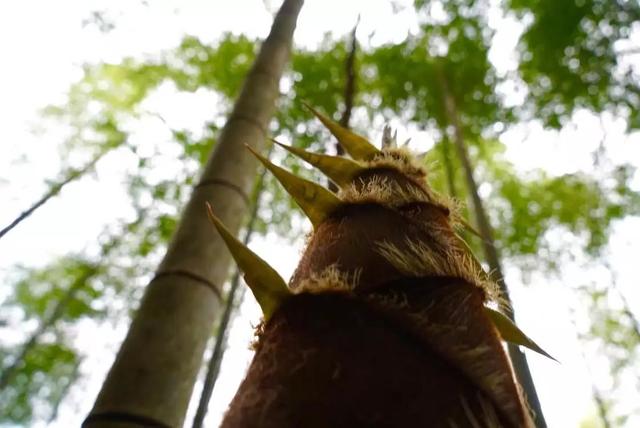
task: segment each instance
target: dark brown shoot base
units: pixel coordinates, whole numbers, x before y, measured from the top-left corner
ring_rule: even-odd
[[[266,325],[260,339],[253,362],[226,416],[223,427],[309,427],[472,427],[469,415],[487,415],[495,420],[496,411],[490,400],[459,371],[426,347],[415,337],[356,300],[340,295],[298,295],[286,303]],[[478,416],[477,427],[489,427]],[[501,425],[510,425],[498,414]]]

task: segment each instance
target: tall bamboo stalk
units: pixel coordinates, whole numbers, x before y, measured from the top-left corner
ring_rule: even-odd
[[[245,143],[261,151],[264,147],[269,124],[279,92],[279,82],[290,53],[291,41],[303,0],[285,0],[276,16],[269,35],[263,44],[201,177],[193,192],[165,256],[149,285],[115,361],[108,374],[93,408],[83,424],[88,427],[123,425],[128,426],[182,426],[202,358],[221,301],[221,287],[228,273],[230,258],[222,240],[212,231],[205,214],[205,202],[211,202],[233,233],[237,233],[249,202],[248,194],[254,182],[256,164],[244,147]]]
[[[473,174],[473,168],[467,152],[462,126],[459,121],[459,117],[455,100],[444,72],[439,68],[438,76],[444,96],[444,108],[449,122],[453,129],[453,140],[455,148],[463,169],[468,190],[472,201],[472,205],[482,242],[483,251],[493,277],[500,288],[504,299],[508,304],[505,309],[506,314],[510,319],[515,320],[515,315],[503,273],[498,252],[495,243],[491,226],[478,191],[478,187]],[[534,415],[536,427],[543,428],[547,426],[528,365],[525,354],[515,345],[509,344],[508,348],[513,368],[522,387]]]
[[[229,291],[227,294],[224,310],[220,321],[211,356],[207,365],[207,370],[201,395],[193,422],[192,427],[199,428],[203,426],[204,421],[219,373],[224,352],[226,351],[229,325],[232,315],[237,303],[242,301],[245,289],[240,287],[241,283],[240,275],[240,271],[236,268],[233,275]],[[247,246],[253,235],[260,205],[261,196],[264,189],[264,178],[267,170],[263,170],[260,174],[255,186],[252,199],[252,207],[249,218],[247,222],[243,243]]]

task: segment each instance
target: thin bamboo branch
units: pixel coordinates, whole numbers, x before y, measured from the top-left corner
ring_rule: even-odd
[[[81,277],[76,279],[72,285],[68,288],[62,297],[45,316],[36,329],[30,336],[28,340],[21,346],[19,351],[12,361],[0,374],[0,391],[8,386],[16,372],[20,367],[28,353],[38,344],[39,340],[44,333],[53,327],[64,314],[65,309],[73,300],[79,291],[85,286],[88,279],[96,273],[97,269],[91,269],[84,273]]]
[[[345,128],[349,127],[350,120],[354,103],[354,100],[357,88],[357,82],[356,67],[355,63],[357,51],[357,39],[356,34],[360,19],[358,15],[358,19],[351,33],[350,48],[345,63],[345,68],[346,82],[344,92],[345,107],[340,120],[340,124]],[[339,155],[344,154],[343,150],[339,143],[336,143],[336,149]]]
[[[92,264],[90,269],[84,272],[80,277],[76,278],[72,284],[56,302],[52,308],[44,315],[42,320],[38,326],[20,348],[19,352],[10,364],[0,372],[0,390],[6,387],[10,382],[15,372],[28,354],[38,343],[41,336],[55,326],[58,321],[64,314],[67,307],[73,300],[79,291],[86,286],[88,280],[99,272],[100,268],[99,264]],[[100,252],[100,260],[104,260],[111,251],[117,246],[120,241],[120,236],[109,236],[109,239],[103,243]],[[141,221],[143,216],[139,215],[135,221],[129,224],[129,226],[135,225]]]
[[[32,214],[49,200],[59,194],[64,187],[68,184],[83,176],[87,172],[94,167],[97,162],[107,153],[103,151],[82,168],[70,171],[67,177],[61,181],[52,185],[50,189],[37,201],[19,215],[8,225],[1,230],[0,231],[0,238],[1,238]]]
[[[609,272],[611,277],[611,287],[618,295],[622,302],[623,308],[623,312],[628,319],[631,325],[631,329],[638,340],[640,341],[640,322],[633,312],[625,295],[622,291],[618,285],[618,280],[617,275],[610,265],[608,261],[603,264]]]
[[[604,428],[611,428],[612,426],[608,413],[608,411],[604,397],[593,381],[589,381],[591,387],[593,400],[596,405],[600,419]],[[579,342],[584,340],[584,336],[579,331],[575,318],[575,311],[570,308],[568,309],[571,314],[571,321],[574,327],[574,331],[576,332],[576,337]],[[581,356],[585,364],[588,376],[588,379],[593,379],[589,362],[587,355],[583,347],[579,347]]]
[[[346,81],[344,91],[344,96],[345,106],[339,122],[342,126],[348,129],[350,125],[350,120],[352,112],[356,90],[356,77],[355,62],[357,50],[357,42],[356,33],[360,18],[359,17],[351,33],[351,39],[349,51],[345,61],[345,71]],[[340,156],[344,155],[344,150],[340,143],[336,139],[335,146],[336,155]],[[337,185],[329,180],[328,186],[331,191],[335,192],[339,191]]]
[[[60,393],[56,400],[52,404],[52,412],[48,419],[48,424],[52,424],[58,416],[59,409],[62,402],[75,382],[78,378],[80,374],[80,366],[82,362],[82,359],[78,359],[74,364],[72,372],[69,377],[68,382],[64,385],[63,389]]]
[[[633,55],[640,54],[640,47],[631,47],[633,48],[623,49],[622,49],[616,52],[616,54],[622,56],[629,55]]]

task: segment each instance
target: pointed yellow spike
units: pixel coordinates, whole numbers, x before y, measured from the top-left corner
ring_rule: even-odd
[[[247,145],[246,147],[269,169],[292,197],[308,217],[315,228],[329,215],[339,208],[342,204],[339,198],[325,188],[308,180],[298,177],[291,173],[275,165]]]
[[[213,213],[210,203],[206,203],[208,216],[211,221],[225,242],[234,259],[239,267],[244,273],[244,278],[262,309],[265,320],[268,320],[275,311],[291,294],[285,282],[275,270],[271,266],[238,240],[232,234]]]
[[[372,160],[380,151],[363,137],[352,132],[318,111],[306,103],[303,103],[307,109],[311,111],[337,139],[347,153],[353,158],[357,160]]]
[[[546,352],[518,328],[513,321],[503,314],[498,311],[485,307],[485,312],[489,317],[500,334],[503,340],[518,345],[526,347],[547,357],[557,362],[559,362]]]
[[[343,157],[320,154],[310,152],[297,148],[282,144],[275,140],[271,140],[276,144],[304,160],[317,168],[338,185],[342,187],[348,184],[358,175],[367,169],[354,161]]]

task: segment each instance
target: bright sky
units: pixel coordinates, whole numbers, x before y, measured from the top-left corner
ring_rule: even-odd
[[[0,226],[8,222],[45,190],[44,180],[56,175],[59,165],[57,147],[64,132],[48,129],[46,135],[38,132],[38,108],[61,101],[69,84],[81,76],[81,63],[117,60],[127,55],[138,55],[176,46],[184,34],[193,34],[210,41],[226,30],[263,38],[269,30],[273,12],[280,2],[269,0],[150,2],[150,6],[123,0],[65,0],[57,2],[24,0],[0,5],[0,114],[3,138],[0,144]],[[580,285],[591,279],[593,272],[572,266],[561,281],[534,276],[531,287],[523,287],[516,269],[506,269],[519,322],[523,330],[563,363],[557,364],[533,353],[527,353],[549,427],[577,427],[580,421],[593,413],[589,379],[569,316],[570,293],[564,285]],[[75,183],[0,241],[0,277],[4,277],[14,263],[45,264],[52,256],[81,250],[93,242],[105,223],[128,212],[122,186],[123,160],[107,157],[98,165],[97,174]],[[550,133],[535,125],[510,131],[503,136],[510,146],[506,156],[523,169],[543,168],[554,174],[592,169],[590,153],[601,141],[604,129],[608,153],[617,162],[634,159],[640,167],[640,136],[624,138],[621,122],[607,116],[602,125],[594,116],[584,112],[575,116],[576,127]],[[329,30],[344,36],[361,14],[360,40],[375,43],[402,39],[414,24],[414,18],[406,11],[393,16],[389,2],[381,0],[308,0],[300,17],[295,39],[300,44],[312,46]],[[102,326],[98,335],[92,322],[78,327],[75,340],[82,349],[92,349],[81,368],[87,379],[73,390],[53,426],[77,426],[90,408],[126,327]],[[257,324],[258,312],[255,303],[248,298],[234,327],[206,426],[216,426],[250,359],[251,323]],[[635,289],[630,254],[640,254],[640,220],[636,218],[617,224],[611,238],[612,265],[619,273],[619,285],[636,312],[640,314],[640,297]],[[206,94],[183,96],[177,101],[171,90],[154,94],[154,107],[175,124],[196,126],[216,110],[214,101]],[[490,57],[502,72],[515,67],[514,47],[519,29],[514,22],[493,14],[490,22],[499,29]],[[299,256],[300,248],[279,244],[276,236],[254,241],[251,246],[287,278]],[[105,36],[93,26],[81,26],[94,10],[105,10],[117,28]],[[429,139],[398,123],[391,123],[398,128],[400,142],[411,136],[416,144]],[[591,367],[597,379],[607,381],[606,373]],[[198,110],[197,118],[184,114]],[[8,291],[0,287],[0,300]],[[628,426],[640,426],[637,418]],[[193,408],[186,420],[190,424]],[[20,342],[20,334],[11,339]]]

